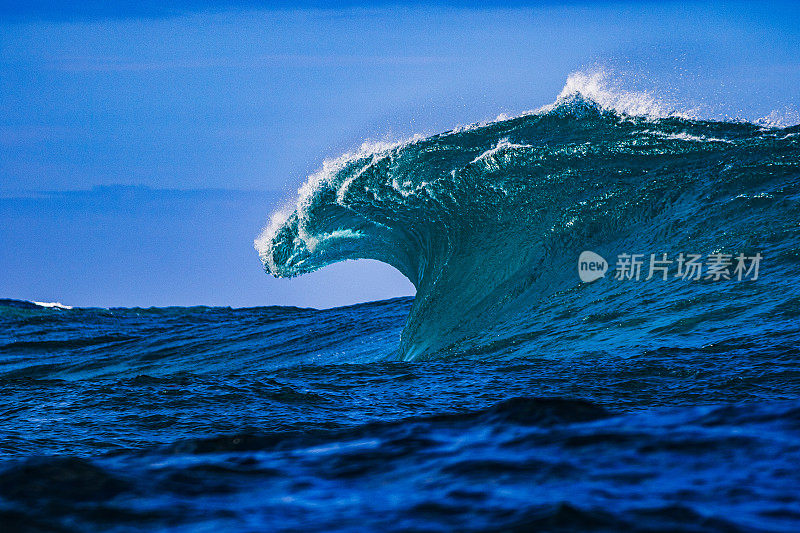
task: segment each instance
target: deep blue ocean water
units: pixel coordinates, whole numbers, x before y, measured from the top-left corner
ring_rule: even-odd
[[[294,207],[273,217],[255,244],[268,274],[292,277],[344,259],[371,258],[391,264],[415,284],[416,296],[326,310],[290,308],[67,308],[0,300],[0,523],[2,531],[783,531],[800,532],[800,128],[625,114],[577,94],[538,112],[392,145],[371,146],[328,163],[304,186]],[[586,250],[607,261],[607,275],[588,283],[578,276],[579,256]],[[619,261],[634,254],[643,257],[641,276],[627,276]],[[761,258],[758,269],[736,274],[736,257]],[[683,259],[697,253],[704,269],[688,276]],[[654,258],[668,258],[668,268],[649,277]],[[714,255],[732,260],[721,273],[712,269]]]
[[[450,357],[435,361],[396,361],[397,342],[411,301],[399,299],[324,311],[284,308],[53,309],[13,302],[0,308],[0,519],[4,531],[641,531],[796,531],[800,525],[800,357],[796,332],[767,348],[737,337],[691,349],[676,347],[551,357],[545,352],[527,357]]]

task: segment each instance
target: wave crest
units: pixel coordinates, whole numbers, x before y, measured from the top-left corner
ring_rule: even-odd
[[[582,286],[573,270],[578,253],[587,248],[612,257],[614,251],[641,253],[687,250],[755,249],[767,242],[775,250],[791,249],[797,207],[799,139],[793,130],[766,129],[749,123],[700,121],[659,102],[653,95],[613,90],[600,75],[573,74],[554,104],[524,115],[391,144],[365,145],[355,152],[328,162],[301,187],[296,205],[273,216],[255,244],[267,272],[280,277],[296,276],[344,259],[375,259],[393,265],[415,285],[417,294],[402,337],[401,352],[406,359],[448,352],[479,351],[531,335],[557,343],[564,330],[541,328],[554,320],[547,316],[549,302],[558,301],[561,309],[592,306],[592,298],[622,304],[632,287]],[[781,201],[743,207],[732,199],[764,192],[779,194]],[[668,301],[690,297],[697,288],[671,288],[661,296]],[[597,336],[598,332],[572,323],[581,336]],[[753,230],[766,219],[772,226]],[[643,285],[634,291],[659,290]],[[654,322],[644,314],[639,320]]]
[[[697,119],[699,114],[697,109],[684,109],[677,104],[670,104],[659,98],[653,92],[643,91],[634,91],[623,89],[610,74],[602,70],[587,72],[576,72],[569,75],[564,87],[558,96],[555,103],[544,107],[540,111],[548,112],[557,107],[573,99],[578,98],[596,103],[599,107],[621,114],[642,117],[662,118],[677,117],[687,119]]]

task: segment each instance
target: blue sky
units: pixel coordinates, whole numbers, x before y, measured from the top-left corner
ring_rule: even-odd
[[[536,108],[553,100],[570,72],[601,67],[613,73],[627,89],[644,89],[710,117],[734,116],[753,120],[768,114],[793,117],[800,105],[800,8],[791,3],[648,3],[620,2],[516,3],[512,9],[461,7],[455,2],[368,5],[352,2],[327,10],[310,1],[295,9],[289,3],[239,2],[216,3],[182,1],[165,11],[158,2],[88,2],[65,7],[56,2],[0,4],[0,297],[61,301],[77,305],[308,305],[324,307],[411,293],[414,289],[391,268],[370,262],[347,263],[297,280],[274,280],[261,273],[252,242],[272,210],[285,201],[320,163],[368,140],[395,139]]]

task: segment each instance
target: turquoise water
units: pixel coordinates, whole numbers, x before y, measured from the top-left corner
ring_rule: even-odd
[[[670,345],[699,346],[726,337],[726,330],[757,322],[765,328],[794,329],[794,317],[782,315],[798,298],[797,268],[800,257],[800,127],[778,128],[739,122],[711,122],[673,116],[632,116],[603,106],[581,94],[573,94],[538,112],[388,146],[372,146],[329,163],[303,187],[295,209],[276,214],[255,244],[269,274],[292,277],[344,259],[370,258],[393,265],[417,287],[416,297],[402,335],[400,353],[407,361],[447,354],[503,353],[512,345],[516,354],[571,354],[592,347],[603,350]],[[609,261],[612,270],[621,254],[671,259],[668,280],[647,278],[648,263],[640,280],[617,280],[611,274],[592,284],[581,284],[576,271],[581,251],[593,251]],[[707,280],[707,269],[696,282],[676,278],[680,254],[701,255],[704,262],[714,253],[732,257],[761,255],[760,280]]]

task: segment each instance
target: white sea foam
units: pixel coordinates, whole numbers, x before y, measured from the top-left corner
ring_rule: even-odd
[[[800,125],[800,111],[794,109],[787,108],[780,110],[773,110],[768,114],[756,120],[755,123],[761,126],[772,128],[782,128],[796,125]]]
[[[53,308],[69,310],[74,308],[71,306],[65,305],[59,302],[43,302],[33,301],[32,303],[42,307],[49,308]]]
[[[493,147],[480,154],[476,158],[471,161],[471,165],[478,162],[484,162],[493,158],[498,155],[508,150],[529,148],[533,148],[531,145],[523,144],[517,144],[513,143],[507,138],[503,138]]]
[[[575,72],[569,75],[565,84],[554,103],[536,110],[540,113],[548,112],[573,97],[579,96],[595,102],[602,108],[626,115],[657,118],[678,117],[690,119],[697,118],[697,110],[691,109],[682,109],[676,105],[667,103],[648,91],[634,91],[623,89],[619,83],[607,72],[603,70],[595,70],[587,72]]]
[[[346,153],[338,157],[325,159],[320,169],[310,175],[306,182],[298,189],[296,201],[288,204],[272,214],[269,221],[255,241],[254,245],[261,259],[273,273],[276,269],[272,255],[273,238],[294,212],[298,215],[298,238],[308,250],[313,250],[323,240],[360,236],[351,232],[347,234],[335,231],[326,235],[311,235],[306,230],[305,218],[315,192],[332,181],[339,172],[350,163],[359,159],[372,158],[372,163],[377,162],[391,151],[397,148],[408,145],[422,139],[423,135],[418,134],[405,139],[394,141],[365,141],[355,150]],[[337,191],[337,202],[343,206],[345,195],[349,186],[370,165],[365,165],[359,172],[350,177],[340,185]]]
[[[680,140],[692,142],[719,142],[731,144],[733,141],[716,137],[700,136],[690,134],[686,132],[672,133],[653,131],[645,131],[648,133],[664,138],[672,140]]]

